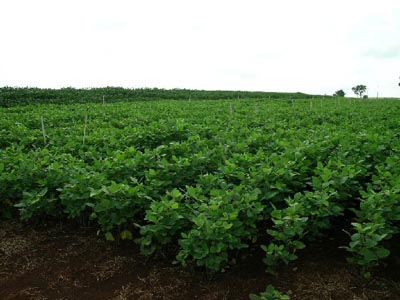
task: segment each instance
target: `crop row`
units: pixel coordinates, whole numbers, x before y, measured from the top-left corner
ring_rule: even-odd
[[[117,87],[111,87],[83,89],[68,88],[56,89],[25,88],[0,87],[0,107],[10,107],[24,105],[45,103],[50,104],[97,103],[130,102],[147,100],[145,101],[150,101],[158,99],[181,100],[212,100],[253,98],[251,99],[280,99],[284,98],[289,99],[296,99],[313,98],[313,96],[302,93],[287,93],[265,92],[233,91],[211,91],[197,90],[177,89],[165,90],[167,89],[147,88],[132,89]]]

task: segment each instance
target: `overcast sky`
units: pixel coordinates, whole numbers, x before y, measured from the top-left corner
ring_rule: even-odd
[[[334,1],[314,0],[197,0],[116,0],[110,1],[90,0],[0,0],[0,86],[75,87],[89,87],[112,86],[274,91],[280,91],[331,94],[340,89],[351,95],[351,86],[364,83],[369,89],[369,96],[375,97],[379,86],[379,96],[400,96],[399,78],[400,74],[400,0],[338,0]]]

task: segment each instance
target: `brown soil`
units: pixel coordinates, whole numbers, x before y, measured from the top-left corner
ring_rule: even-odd
[[[146,258],[141,255],[136,245],[129,243],[117,245],[106,242],[96,236],[95,230],[65,226],[32,227],[12,222],[2,222],[0,226],[0,300],[31,299],[71,299],[122,300],[126,299],[139,300],[174,299],[191,300],[248,299],[249,293],[263,291],[268,284],[272,284],[279,289],[290,294],[292,300],[359,300],[400,299],[400,262],[398,244],[391,258],[375,272],[371,280],[364,280],[358,269],[346,262],[346,251],[337,247],[342,244],[340,233],[338,238],[316,242],[303,251],[299,260],[288,267],[282,267],[277,277],[265,274],[261,251],[255,250],[251,255],[223,273],[218,274],[209,279],[204,272],[185,269],[171,263],[171,259],[163,258]]]

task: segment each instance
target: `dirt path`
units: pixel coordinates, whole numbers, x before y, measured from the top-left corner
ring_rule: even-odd
[[[239,300],[248,299],[249,293],[263,291],[269,283],[286,292],[290,290],[292,299],[313,300],[359,300],[400,299],[400,256],[393,256],[386,265],[377,270],[372,280],[366,281],[360,275],[357,269],[346,262],[344,250],[338,248],[339,242],[335,239],[318,242],[303,252],[299,261],[287,267],[281,267],[277,279],[265,273],[261,253],[257,250],[249,257],[245,258],[232,268],[209,279],[200,271],[194,272],[171,263],[170,259],[148,259],[140,255],[137,246],[131,243],[117,246],[97,238],[94,229],[79,229],[68,226],[50,225],[46,227],[32,227],[11,222],[2,222],[0,226],[0,299],[5,300],[28,299],[74,299],[118,300],[129,299],[135,300],[176,299],[220,300],[225,299]]]

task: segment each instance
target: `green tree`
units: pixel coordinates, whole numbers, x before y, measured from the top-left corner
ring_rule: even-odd
[[[364,93],[366,92],[367,88],[365,85],[358,85],[354,87],[353,86],[352,90],[355,94],[361,98]]]
[[[342,89],[337,91],[332,95],[335,96],[340,97],[344,97],[345,95],[345,93]]]

